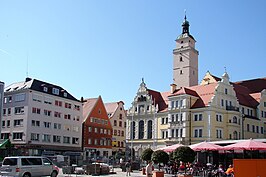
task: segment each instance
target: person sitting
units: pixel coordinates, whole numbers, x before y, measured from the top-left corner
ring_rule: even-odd
[[[229,166],[225,173],[226,173],[227,177],[232,177],[233,173],[234,175],[234,170],[232,165],[229,165]]]
[[[184,173],[186,168],[183,162],[180,162],[180,165],[178,169],[179,172]]]
[[[217,170],[218,176],[219,177],[223,177],[225,173],[222,165],[220,164]]]

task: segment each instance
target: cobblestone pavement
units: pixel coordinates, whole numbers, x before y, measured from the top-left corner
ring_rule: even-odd
[[[122,169],[120,168],[114,168],[114,170],[115,174],[101,175],[98,176],[114,177],[126,177],[126,172],[122,172]],[[61,170],[60,171],[58,175],[58,177],[90,177],[93,175],[84,175],[68,174],[63,174]],[[132,172],[131,173],[129,177],[146,177],[146,175],[142,175],[142,172],[140,171],[136,171],[136,170]],[[171,177],[173,176],[169,174],[165,174],[164,177]]]

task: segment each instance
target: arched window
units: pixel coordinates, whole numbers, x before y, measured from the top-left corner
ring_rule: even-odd
[[[237,124],[237,117],[235,115],[233,118],[233,123]]]
[[[147,139],[152,139],[152,128],[153,130],[152,124],[152,120],[150,120],[148,121],[147,134]]]
[[[143,139],[144,137],[144,121],[142,120],[140,121],[139,122],[139,135],[138,139]]]
[[[133,120],[133,124],[131,121],[131,127],[130,125],[131,130],[130,128],[131,135],[130,133],[130,139],[135,139],[135,123]]]
[[[234,131],[233,134],[233,139],[237,140],[238,139],[238,135],[237,131]]]

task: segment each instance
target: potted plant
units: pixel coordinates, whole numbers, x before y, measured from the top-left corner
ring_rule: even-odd
[[[148,148],[144,150],[141,155],[141,159],[145,161],[146,161],[147,165],[149,163],[147,162],[151,160],[151,157],[154,151],[150,148]],[[146,174],[145,169],[145,167],[143,167],[142,170],[142,174],[145,175]]]
[[[169,155],[165,152],[162,150],[158,150],[154,152],[153,153],[151,159],[155,164],[158,164],[159,170],[159,171],[155,171],[153,174],[153,177],[162,177],[164,176],[164,172],[162,171],[160,171],[160,166],[161,163],[165,164],[164,165],[168,163],[169,159]]]
[[[190,148],[191,147],[185,146],[180,146],[182,147],[178,147],[173,153],[173,157],[175,161],[179,162],[183,162],[184,164],[185,167],[187,163],[192,163],[195,159],[195,155],[196,155],[195,151]],[[192,175],[191,174],[187,174],[186,167],[185,169],[184,174],[177,175],[179,176],[177,177],[182,177],[186,176],[188,177],[192,177]]]

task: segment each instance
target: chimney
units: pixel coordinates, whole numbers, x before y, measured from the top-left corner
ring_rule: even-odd
[[[174,93],[176,89],[176,87],[177,85],[173,83],[174,84],[169,85],[171,86],[171,93]]]
[[[33,78],[26,77],[25,82],[31,81],[32,79]]]

